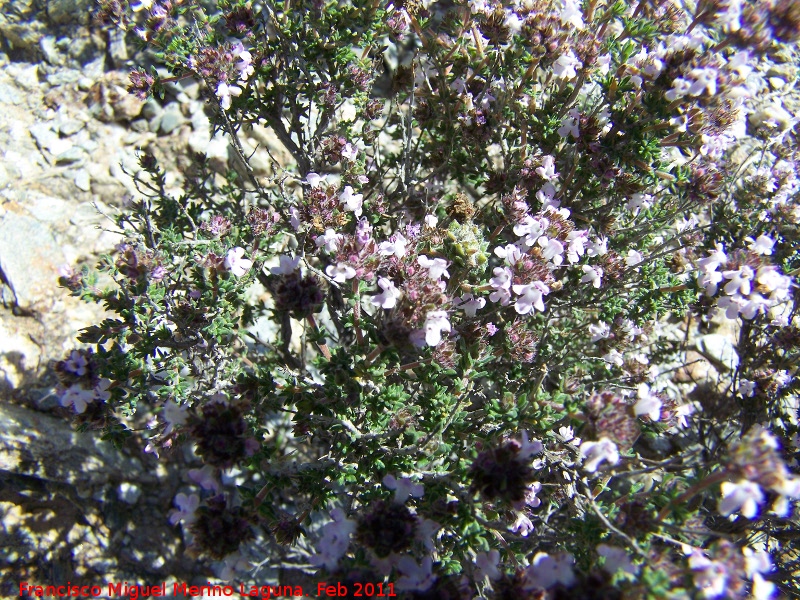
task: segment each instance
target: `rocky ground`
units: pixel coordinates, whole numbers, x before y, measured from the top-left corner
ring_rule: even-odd
[[[145,149],[160,157],[186,156],[189,149],[207,155],[221,172],[229,167],[229,143],[223,136],[213,138],[198,82],[171,83],[164,101],[141,101],[126,92],[129,68],[147,61],[120,35],[110,35],[89,25],[89,0],[0,0],[0,299],[0,548],[0,596],[19,596],[19,582],[91,584],[122,581],[159,583],[172,580],[206,583],[210,566],[185,557],[181,529],[168,524],[167,516],[186,470],[183,453],[159,462],[135,445],[117,450],[87,434],[74,433],[68,410],[59,406],[51,363],[76,346],[76,332],[103,317],[102,307],[84,304],[57,285],[60,271],[67,265],[95,264],[99,255],[112,251],[122,238],[112,216],[138,193],[130,176],[138,171],[137,153]],[[251,150],[272,140],[264,130],[256,130],[244,142]],[[254,155],[256,172],[270,174],[266,151]],[[167,182],[179,187],[179,178]]]

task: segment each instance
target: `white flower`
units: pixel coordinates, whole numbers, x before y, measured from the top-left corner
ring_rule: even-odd
[[[629,556],[623,548],[616,547],[605,544],[598,544],[597,551],[599,555],[605,558],[605,562],[602,567],[607,573],[613,575],[620,570],[626,573],[634,575],[638,572],[638,568],[633,565]]]
[[[611,330],[610,325],[604,322],[600,322],[597,324],[590,324],[588,327],[589,332],[592,337],[591,340],[592,342],[596,342],[602,339],[606,339],[610,336]]]
[[[633,408],[634,412],[637,417],[648,416],[652,421],[656,421],[660,420],[662,402],[659,397],[651,393],[649,386],[645,383],[638,385],[637,392],[639,400],[634,404]]]
[[[625,260],[627,266],[630,267],[640,264],[643,260],[642,254],[635,250],[632,249],[628,251],[627,256]]]
[[[354,278],[356,276],[356,272],[354,268],[342,262],[338,262],[337,265],[329,265],[326,269],[326,274],[338,283],[343,283],[347,280]]]
[[[566,139],[569,135],[574,139],[578,139],[580,136],[580,126],[579,128],[580,112],[576,109],[572,109],[562,120],[561,127],[556,131],[561,138]]]
[[[348,185],[344,189],[339,198],[341,204],[343,204],[346,210],[354,213],[356,217],[360,217],[363,211],[362,209],[363,203],[363,194],[355,194],[353,188]]]
[[[459,298],[460,302],[454,306],[464,310],[468,317],[475,317],[477,309],[482,309],[486,304],[485,298],[474,298],[473,294],[469,293],[465,293]]]
[[[562,439],[563,442],[569,442],[574,439],[574,432],[571,426],[563,426],[558,429],[558,434]]]
[[[603,256],[608,252],[607,247],[608,240],[604,237],[600,237],[590,242],[587,249],[587,255],[590,257],[599,256]]]
[[[585,253],[585,247],[588,237],[588,232],[581,230],[577,230],[569,233],[567,239],[568,244],[567,253],[567,258],[570,263],[575,265]]]
[[[441,340],[441,331],[451,332],[451,326],[446,311],[431,311],[427,313],[424,327],[425,335],[425,340],[428,345],[433,347],[439,344]]]
[[[165,435],[169,435],[175,427],[185,424],[188,418],[188,407],[180,405],[170,399],[165,404],[162,412],[162,416],[168,425],[164,432]]]
[[[618,349],[612,349],[601,358],[606,362],[621,367],[624,363],[624,358],[622,354]]]
[[[371,303],[385,309],[390,309],[396,306],[397,300],[402,296],[402,292],[396,288],[393,282],[387,278],[381,276],[378,280],[379,286],[383,289],[382,293],[371,298]]]
[[[420,498],[424,495],[424,485],[416,483],[409,478],[405,477],[398,479],[389,473],[382,480],[383,484],[388,488],[395,491],[394,501],[402,505],[409,497]]]
[[[216,94],[220,101],[220,105],[223,110],[228,110],[231,106],[231,96],[237,96],[235,97],[241,96],[242,90],[239,86],[233,85],[229,85],[225,82],[220,82],[216,91]]]
[[[440,279],[443,275],[447,279],[451,276],[447,270],[448,265],[446,260],[439,258],[431,259],[423,254],[418,257],[418,262],[423,268],[427,268],[429,272],[429,277],[436,280]]]
[[[705,272],[715,271],[719,266],[727,264],[727,256],[724,251],[724,246],[721,244],[716,244],[716,249],[707,257],[698,261],[698,267]]]
[[[752,270],[748,265],[743,265],[737,270],[723,271],[723,276],[730,280],[723,288],[726,294],[731,295],[739,293],[745,296],[750,294],[751,288],[751,282],[756,274]]]
[[[351,143],[347,143],[342,150],[341,155],[345,158],[352,162],[356,160],[358,155],[358,149]]]
[[[270,272],[275,275],[284,275],[292,273],[297,269],[302,257],[299,256],[293,257],[289,255],[281,255],[279,258],[279,266],[270,268]]]
[[[756,483],[744,480],[742,480],[737,483],[727,482],[723,482],[721,486],[722,498],[719,503],[718,510],[723,516],[727,516],[735,512],[741,512],[742,516],[752,520],[757,515],[758,511],[758,505],[764,501],[764,496],[762,490]]]
[[[751,238],[745,238],[750,249],[757,254],[762,255],[772,255],[775,241],[766,235],[761,235],[754,240]]]
[[[336,252],[338,245],[343,240],[343,235],[337,233],[331,228],[327,228],[325,233],[316,237],[315,242],[318,248],[323,248],[330,253]]]
[[[424,221],[425,225],[430,228],[433,229],[437,226],[438,222],[438,218],[434,215],[430,214],[425,216]]]
[[[577,59],[571,49],[566,54],[562,54],[553,64],[553,74],[558,78],[571,80],[577,76],[576,67],[580,66],[581,62]]]
[[[314,172],[309,172],[306,177],[302,182],[307,184],[314,188],[318,187],[322,184],[326,183],[327,175],[320,175]]]
[[[593,287],[600,288],[602,284],[602,275],[603,273],[602,268],[588,265],[582,265],[582,270],[584,274],[580,280],[583,283],[592,283]]]
[[[245,250],[240,247],[236,247],[228,251],[225,261],[225,267],[237,277],[240,277],[246,274],[253,265],[253,261],[243,258]]]
[[[581,444],[580,449],[581,456],[585,459],[584,465],[584,469],[590,472],[596,472],[600,464],[605,461],[612,465],[616,465],[620,459],[618,450],[616,444],[608,438],[603,437],[597,442],[586,441]]]

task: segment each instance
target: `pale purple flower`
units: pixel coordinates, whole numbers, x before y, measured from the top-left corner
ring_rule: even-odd
[[[518,459],[525,461],[529,459],[533,456],[542,452],[544,447],[541,441],[537,440],[530,440],[527,431],[522,431],[522,439],[520,443],[520,448],[517,455]]]
[[[518,314],[529,314],[535,309],[541,312],[545,312],[545,306],[543,302],[543,296],[549,294],[549,289],[543,282],[538,281],[525,285],[513,285],[512,289],[519,297],[515,303],[515,309]]]
[[[761,235],[754,240],[751,238],[746,238],[750,250],[760,255],[772,255],[775,241],[766,235]]]
[[[509,304],[511,297],[511,290],[513,274],[510,268],[506,267],[496,267],[493,271],[495,277],[491,278],[489,283],[494,290],[489,297],[492,302],[500,302],[504,307]]]
[[[476,298],[470,293],[465,293],[457,300],[461,301],[454,307],[463,309],[468,317],[476,317],[476,311],[485,307],[486,303],[486,298]]]
[[[327,228],[324,234],[322,234],[316,237],[315,242],[318,248],[324,248],[329,254],[337,251],[339,243],[343,240],[343,235],[337,233],[331,228]]]
[[[397,569],[402,575],[397,579],[395,587],[399,591],[426,591],[432,586],[436,579],[432,571],[432,559],[429,555],[423,559],[421,564],[417,564],[415,560],[410,556],[404,554],[397,562]]]
[[[576,230],[569,233],[567,239],[568,244],[567,253],[567,260],[572,264],[576,264],[585,253],[586,247],[586,243],[588,239],[588,232],[584,230]]]
[[[95,401],[95,394],[93,390],[83,388],[80,384],[76,383],[65,390],[60,399],[61,406],[65,407],[72,406],[76,414],[80,414],[84,413],[89,403]]]
[[[402,292],[396,288],[393,282],[387,278],[381,276],[378,280],[378,284],[383,290],[383,292],[371,298],[371,303],[384,309],[390,309],[396,306],[397,300],[402,296]]]
[[[174,499],[174,503],[177,508],[170,511],[169,522],[173,525],[183,522],[188,525],[196,519],[195,511],[199,507],[200,501],[199,496],[195,494],[187,495],[183,493],[178,493]]]
[[[504,247],[499,246],[494,249],[494,254],[500,258],[504,258],[508,264],[513,265],[517,263],[523,256],[522,250],[515,244],[509,244]],[[515,230],[521,226],[515,226]]]
[[[322,527],[322,536],[317,545],[317,554],[309,558],[312,565],[323,567],[331,573],[335,570],[339,560],[346,552],[349,545],[351,534],[356,530],[357,524],[354,520],[347,519],[343,511],[337,508],[331,511],[332,522]]]
[[[556,131],[561,138],[565,139],[570,136],[574,139],[578,139],[580,136],[580,126],[579,128],[580,112],[576,109],[572,109],[562,120],[561,127]]]
[[[581,8],[580,2],[573,0],[565,0],[563,9],[560,16],[562,25],[570,24],[577,29],[584,29],[583,14]]]
[[[217,470],[210,465],[206,465],[199,469],[190,469],[187,474],[189,480],[201,486],[205,490],[211,490],[217,493],[221,493],[221,484],[217,476]]]
[[[721,483],[721,489],[722,497],[718,506],[718,510],[723,516],[727,516],[735,512],[740,512],[742,516],[752,520],[757,515],[759,506],[764,500],[764,495],[759,485],[753,482],[745,480],[742,480],[736,483],[726,482]]]
[[[382,256],[396,256],[397,258],[401,258],[405,256],[407,252],[406,247],[409,241],[399,232],[394,235],[392,240],[383,242],[379,246],[379,251]]]
[[[572,567],[574,563],[574,558],[571,554],[564,552],[552,555],[540,551],[533,558],[525,573],[525,583],[524,588],[528,590],[545,590],[559,583],[568,587],[572,586],[576,580]]]
[[[583,283],[591,283],[596,288],[600,288],[602,284],[602,279],[603,271],[601,267],[586,265],[582,265],[582,270],[584,274],[580,280]]]
[[[631,198],[627,203],[627,208],[632,211],[637,211],[643,208],[645,209],[649,208],[652,204],[653,196],[649,194],[639,193],[634,193]]]
[[[577,59],[571,49],[566,54],[562,54],[553,64],[553,73],[557,78],[570,80],[575,78],[577,75],[576,68],[580,66],[581,62]]]
[[[542,255],[545,260],[552,261],[553,265],[560,266],[563,261],[564,246],[559,240],[543,236],[539,238],[537,243],[542,249]]]
[[[553,181],[558,179],[558,174],[555,170],[555,158],[551,155],[546,155],[542,157],[542,164],[535,169],[535,173],[541,177],[546,181]]]
[[[753,397],[757,388],[757,384],[755,382],[745,379],[741,379],[739,383],[739,390],[742,396],[749,397]]]
[[[487,331],[490,337],[495,335],[499,330],[492,322],[488,322],[486,326]]]
[[[245,50],[242,43],[238,42],[234,52],[238,55],[239,59],[235,66],[239,72],[239,82],[245,84],[250,77],[254,74],[254,67],[252,64],[252,55],[249,51]]]
[[[228,110],[231,106],[231,97],[234,96],[239,97],[242,92],[242,88],[236,85],[230,85],[225,82],[220,82],[216,90],[216,94],[220,101],[220,105],[223,110]]]
[[[64,364],[64,368],[76,375],[81,377],[86,374],[87,370],[88,362],[83,354],[76,350],[72,350],[69,357]]]
[[[347,280],[354,278],[356,276],[356,272],[354,268],[342,262],[338,262],[337,265],[329,265],[326,269],[326,274],[338,283],[343,283]]]
[[[619,461],[620,457],[616,444],[607,437],[602,437],[598,442],[584,441],[580,447],[580,452],[583,459],[584,457],[584,469],[591,473],[596,472],[600,464],[605,461],[612,465],[616,465]]]
[[[626,266],[631,267],[639,264],[643,261],[643,257],[641,253],[635,250],[631,249],[627,252],[627,256],[625,260]]]
[[[423,268],[427,268],[429,273],[429,277],[436,280],[440,279],[443,275],[446,278],[451,277],[447,269],[448,264],[446,260],[439,258],[431,259],[423,254],[418,257],[418,262]]]
[[[499,563],[500,555],[498,550],[494,549],[487,553],[485,552],[478,552],[475,559],[475,567],[478,575],[478,579],[482,579],[485,577],[493,581],[497,580],[501,578],[501,572],[498,567]]]
[[[347,143],[344,147],[341,152],[342,156],[352,162],[356,160],[358,155],[358,149],[351,143]]]
[[[694,573],[694,578],[695,587],[699,589],[705,598],[716,598],[720,596],[725,592],[729,575],[723,563],[709,560],[699,549],[690,550],[689,567]]]
[[[279,266],[270,268],[270,272],[274,275],[287,275],[297,270],[302,257],[298,256],[294,257],[289,255],[281,255],[279,258]]]
[[[535,530],[532,521],[526,516],[524,512],[518,512],[515,522],[508,528],[513,532],[523,537],[526,537]]]
[[[611,575],[615,574],[621,570],[626,573],[633,575],[637,574],[638,568],[633,565],[627,552],[622,548],[612,546],[605,544],[598,544],[597,549],[598,555],[604,557],[605,561],[602,567],[605,571]]]
[[[420,498],[424,495],[424,486],[406,477],[396,478],[393,475],[389,474],[382,479],[383,484],[388,488],[395,491],[394,501],[402,505],[409,497]]]
[[[290,214],[290,223],[295,231],[299,230],[302,223],[299,211],[296,207],[291,207],[289,212]]]
[[[363,195],[354,193],[354,191],[352,187],[348,185],[344,189],[340,196],[340,203],[344,205],[346,211],[353,212],[356,217],[360,217],[363,211],[362,209],[363,203]]]
[[[451,326],[446,311],[431,311],[427,313],[424,327],[426,344],[430,346],[437,346],[441,341],[441,331],[451,332]]]
[[[245,249],[240,247],[236,247],[228,251],[225,261],[225,267],[237,277],[243,276],[253,267],[253,261],[244,258]]]

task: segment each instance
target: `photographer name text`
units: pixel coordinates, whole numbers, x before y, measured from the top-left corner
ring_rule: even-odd
[[[34,586],[27,582],[19,582],[19,597],[95,598],[99,597],[139,599],[146,598],[165,597],[170,587],[166,582],[152,585],[131,584],[127,582],[98,585],[72,585],[70,581],[63,585]],[[236,585],[193,585],[177,582],[171,585],[172,597],[216,597],[220,598],[229,597],[257,598],[264,600],[272,598],[302,597],[306,594],[301,586],[281,585],[254,586],[242,584]],[[340,582],[319,582],[315,591],[317,598],[348,596],[370,598],[396,597],[393,583],[367,583],[357,582],[346,585]]]

